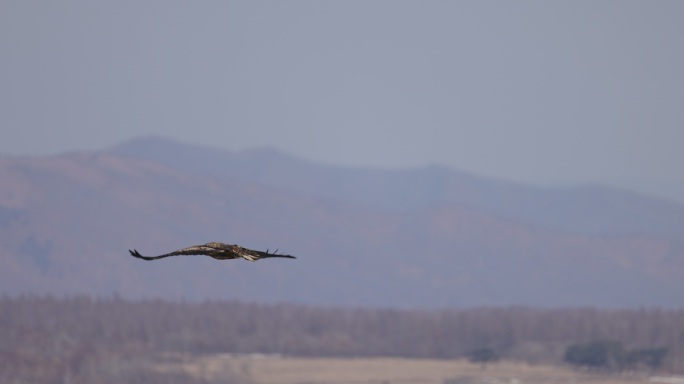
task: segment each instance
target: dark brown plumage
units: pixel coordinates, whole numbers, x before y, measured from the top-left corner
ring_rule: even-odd
[[[193,246],[158,256],[143,256],[136,250],[129,250],[130,254],[135,257],[146,260],[155,260],[171,256],[186,255],[206,255],[219,260],[243,258],[250,261],[255,261],[264,258],[274,258],[274,257],[295,259],[296,257],[289,255],[277,254],[277,250],[272,253],[253,250],[236,245],[232,245],[219,242],[211,242],[206,244]]]

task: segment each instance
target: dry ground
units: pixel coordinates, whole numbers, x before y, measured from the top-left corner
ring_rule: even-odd
[[[532,384],[551,383],[574,384],[596,384],[649,383],[648,377],[642,375],[618,375],[596,374],[572,370],[568,368],[543,365],[534,366],[521,363],[501,362],[487,366],[486,368],[461,360],[406,359],[396,358],[363,358],[353,359],[331,358],[303,358],[256,356],[211,355],[199,357],[188,357],[165,363],[158,368],[165,370],[183,370],[191,375],[211,381],[247,383],[254,384],[430,384]]]

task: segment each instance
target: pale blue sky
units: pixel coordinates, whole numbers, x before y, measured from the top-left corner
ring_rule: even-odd
[[[308,159],[335,164],[400,168],[436,163],[484,175],[539,184],[599,182],[629,188],[684,201],[684,1],[232,1],[45,1],[5,0],[0,3],[0,154],[51,154],[65,151],[102,149],[132,137],[154,134],[233,150],[269,146]]]

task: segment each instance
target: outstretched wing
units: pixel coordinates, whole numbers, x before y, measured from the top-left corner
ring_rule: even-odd
[[[250,261],[255,261],[264,258],[273,258],[275,257],[296,259],[296,257],[294,256],[283,254],[278,254],[277,250],[271,253],[267,250],[266,252],[254,250],[242,247],[236,247],[238,248],[236,252],[242,257]]]
[[[198,245],[189,247],[165,254],[156,256],[144,256],[139,253],[136,249],[132,250],[129,250],[130,254],[135,257],[146,260],[155,260],[172,256],[185,255],[210,255],[211,251],[215,249],[202,245]]]

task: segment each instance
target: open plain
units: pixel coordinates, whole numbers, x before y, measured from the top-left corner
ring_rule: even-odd
[[[645,374],[620,374],[592,373],[558,366],[544,365],[530,365],[522,363],[504,361],[483,366],[460,359],[456,360],[387,358],[301,358],[260,355],[249,355],[239,356],[223,354],[181,358],[161,364],[158,368],[165,371],[181,371],[209,382],[231,382],[255,384],[389,384],[393,383],[410,384],[540,384],[544,383],[589,384],[649,383],[649,377]]]

